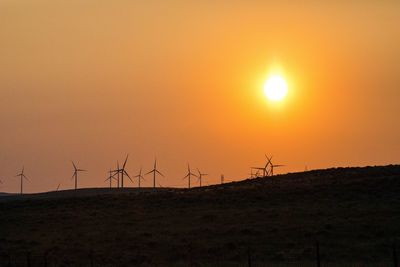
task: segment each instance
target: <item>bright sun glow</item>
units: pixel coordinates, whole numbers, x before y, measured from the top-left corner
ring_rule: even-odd
[[[268,78],[264,85],[264,92],[267,98],[272,101],[279,101],[283,99],[286,95],[288,90],[286,82],[281,76],[275,75]]]

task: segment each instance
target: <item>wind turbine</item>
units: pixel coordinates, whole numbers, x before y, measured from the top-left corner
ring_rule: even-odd
[[[115,172],[113,175],[113,172],[110,168],[109,173],[109,177],[104,181],[108,181],[109,179],[109,184],[111,190],[112,187],[112,179],[116,180],[115,176],[114,178]]]
[[[124,188],[124,175],[125,175],[133,182],[131,178],[125,169],[129,155],[129,153],[126,157],[126,158],[121,169],[120,169],[118,165],[117,168],[116,172],[121,174],[121,188]]]
[[[264,167],[251,167],[252,170],[262,171],[263,173],[263,177],[266,177],[271,175],[271,172],[268,171],[268,167],[269,167],[271,163],[270,159],[273,159],[271,158],[273,157],[269,158],[266,154],[265,156],[267,160],[267,161]]]
[[[125,175],[133,182],[131,178],[127,172],[126,173],[125,166],[126,166],[129,155],[128,153],[127,155],[121,170],[121,187],[124,188],[124,175]]]
[[[161,172],[157,170],[157,159],[155,159],[154,165],[154,169],[145,174],[146,175],[151,174],[149,173],[153,173],[153,188],[156,188],[156,174],[158,174],[162,176],[163,177],[165,177]]]
[[[188,187],[190,190],[191,186],[191,176],[199,177],[195,174],[194,174],[191,172],[189,164],[187,166],[187,171],[188,171],[187,175],[182,179],[187,179],[188,177]]]
[[[250,174],[249,172],[250,178],[258,178],[259,176],[259,170],[254,171],[256,172],[252,171],[254,170],[254,168],[250,168],[251,170]]]
[[[25,178],[28,182],[30,180],[25,176],[24,171],[24,165],[21,172],[21,173],[16,175],[15,177],[20,177],[20,193],[22,196],[23,192],[23,181]]]
[[[142,174],[142,168],[140,168],[140,171],[138,175],[137,175],[133,177],[138,179],[138,188],[141,188],[141,181],[142,179],[145,180],[143,175]]]
[[[73,172],[72,178],[76,179],[75,180],[75,190],[77,190],[78,186],[78,173],[81,172],[87,172],[87,170],[82,169],[78,169],[73,161],[71,161],[73,165],[74,169],[74,174]]]
[[[202,186],[202,178],[203,176],[207,176],[209,174],[201,173],[199,169],[197,169],[198,173],[198,178],[200,185],[201,188]]]
[[[266,156],[268,160],[268,162],[266,166],[270,165],[270,175],[273,176],[274,174],[274,168],[279,167],[283,167],[286,165],[274,165],[272,162],[272,155],[270,158]]]
[[[272,157],[271,155],[270,159],[265,153],[265,156],[267,160],[266,165],[265,163],[265,168],[267,176],[269,176],[271,173],[268,172],[268,166],[273,163],[271,163]]]
[[[256,173],[257,174],[260,170],[263,171],[263,177],[265,177],[269,175],[267,168],[268,167],[251,167],[252,170],[257,170]]]

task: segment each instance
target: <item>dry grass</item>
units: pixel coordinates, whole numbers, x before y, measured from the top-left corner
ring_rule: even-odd
[[[395,166],[379,167],[333,169],[277,176],[273,178],[257,179],[224,185],[188,190],[166,189],[155,192],[151,190],[121,190],[91,189],[16,197],[0,197],[0,267],[11,256],[14,266],[26,266],[27,251],[31,253],[32,266],[43,266],[44,254],[48,253],[49,266],[90,266],[90,251],[93,251],[94,266],[225,266],[247,266],[247,249],[250,248],[253,266],[315,266],[315,241],[320,240],[323,266],[392,266],[391,244],[400,234],[400,166]]]

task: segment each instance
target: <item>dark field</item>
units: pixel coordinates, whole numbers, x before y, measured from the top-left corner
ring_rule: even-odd
[[[252,266],[316,266],[315,254],[315,244],[318,239],[320,246],[322,266],[394,266],[392,244],[400,235],[400,166],[345,168],[298,173],[188,190],[164,189],[158,191],[129,189],[89,189],[24,196],[0,197],[0,266],[30,266],[45,266],[46,257],[48,266],[248,266],[248,251],[250,251]]]

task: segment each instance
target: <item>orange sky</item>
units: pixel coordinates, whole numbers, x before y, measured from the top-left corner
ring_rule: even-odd
[[[249,172],[250,166],[263,164],[264,152],[275,156],[276,162],[288,165],[279,172],[303,171],[306,165],[311,169],[335,166],[351,166],[399,163],[400,149],[398,116],[400,112],[400,1],[305,1],[295,4],[285,1],[273,4],[262,1],[174,1],[28,0],[24,1],[2,0],[0,4],[0,179],[5,182],[0,191],[18,192],[18,179],[13,177],[24,164],[30,181],[25,188],[27,192],[54,190],[61,181],[61,189],[73,187],[71,159],[91,172],[82,175],[81,187],[105,186],[106,171],[129,152],[132,158],[127,167],[130,173],[135,174],[141,165],[146,170],[151,169],[154,156],[159,157],[160,169],[167,176],[159,181],[164,186],[187,186],[183,179],[187,162],[210,174],[205,183],[216,183],[223,172],[227,180],[243,179]],[[273,105],[264,98],[262,86],[272,68],[279,68],[289,83],[288,97],[278,105]],[[149,176],[144,185],[151,185]]]

